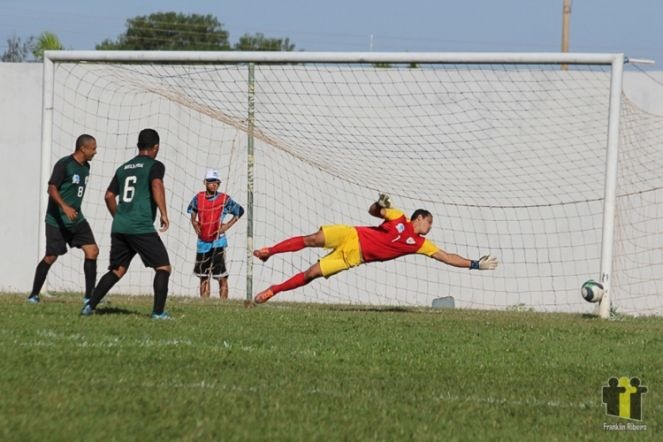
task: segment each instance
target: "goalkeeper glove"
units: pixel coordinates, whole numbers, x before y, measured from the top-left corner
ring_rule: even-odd
[[[496,258],[490,255],[486,255],[477,260],[471,260],[470,269],[487,270],[494,270],[497,266],[498,262]]]
[[[391,207],[391,203],[389,195],[382,193],[381,193],[378,198],[377,203],[381,208],[389,208]]]

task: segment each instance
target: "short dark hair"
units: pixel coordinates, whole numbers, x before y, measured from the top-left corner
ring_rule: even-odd
[[[160,142],[159,135],[156,130],[147,128],[142,130],[139,134],[137,145],[138,149],[142,150],[151,149]]]
[[[82,134],[78,138],[77,137],[75,150],[77,151],[79,150],[85,145],[92,141],[96,141],[94,137],[88,134]]]
[[[420,216],[424,217],[422,218],[432,217],[432,213],[427,210],[423,209],[416,209],[412,214],[410,220],[413,221]]]

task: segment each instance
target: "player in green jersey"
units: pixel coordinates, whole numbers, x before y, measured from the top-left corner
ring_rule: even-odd
[[[36,267],[32,290],[27,302],[36,304],[40,302],[39,295],[51,266],[59,256],[67,253],[67,246],[80,248],[84,251],[85,298],[89,299],[94,288],[96,279],[96,262],[99,250],[91,229],[81,210],[81,205],[88,181],[90,166],[89,162],[97,153],[97,144],[95,138],[87,134],[82,134],[77,139],[74,153],[58,160],[54,166],[48,185],[49,200],[45,219],[46,227],[46,248],[45,255]]]
[[[105,194],[105,202],[112,217],[110,261],[109,270],[100,280],[91,298],[81,311],[81,315],[88,316],[92,314],[99,303],[108,292],[125,274],[134,256],[138,254],[146,267],[155,269],[154,284],[154,301],[152,319],[170,319],[169,314],[164,310],[167,296],[168,284],[171,268],[168,253],[154,226],[157,208],[160,214],[160,232],[165,232],[169,227],[163,178],[165,173],[165,165],[155,159],[159,151],[159,135],[154,129],[144,129],[139,134],[137,146],[139,151],[137,156],[126,162],[118,168]]]

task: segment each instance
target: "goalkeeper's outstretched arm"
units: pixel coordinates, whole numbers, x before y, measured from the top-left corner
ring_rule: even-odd
[[[391,208],[391,203],[389,195],[382,193],[378,197],[377,201],[372,204],[369,209],[369,213],[373,216],[381,218],[386,219],[386,213],[385,209]]]
[[[481,270],[493,270],[497,267],[498,263],[497,259],[490,255],[486,255],[477,260],[470,260],[456,254],[448,253],[441,249],[438,249],[431,257],[446,264],[456,267]]]

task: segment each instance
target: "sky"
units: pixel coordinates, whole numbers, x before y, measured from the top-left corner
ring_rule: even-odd
[[[561,50],[562,8],[564,0],[453,0],[251,0],[235,1],[213,0],[120,0],[105,1],[74,0],[2,0],[0,4],[0,53],[6,49],[8,37],[17,36],[23,39],[48,31],[56,33],[66,49],[90,50],[105,39],[114,40],[126,30],[126,19],[137,16],[169,11],[215,15],[229,33],[230,44],[235,43],[241,35],[261,32],[268,37],[290,39],[297,51],[400,51],[417,52],[496,51],[557,52]],[[657,61],[657,70],[663,70],[663,0],[572,0],[570,27],[570,52],[622,52],[632,58],[649,58]]]

